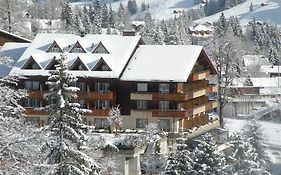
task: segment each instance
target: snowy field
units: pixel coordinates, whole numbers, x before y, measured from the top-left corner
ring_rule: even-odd
[[[268,150],[269,156],[273,164],[272,164],[270,168],[272,172],[270,172],[274,175],[281,175],[281,124],[279,124],[268,122],[260,121],[262,122],[258,122],[262,125],[263,132],[266,138],[266,143],[268,146]],[[242,127],[246,124],[246,120],[231,119],[227,118],[225,120],[225,125],[228,130],[229,128],[230,133],[236,132],[237,131],[241,131]]]

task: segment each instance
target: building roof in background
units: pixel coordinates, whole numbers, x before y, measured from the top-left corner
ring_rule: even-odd
[[[13,42],[29,43],[32,41],[28,39],[18,35],[11,33],[7,31],[3,30],[0,29],[0,36],[3,36],[8,38]]]
[[[267,58],[262,55],[245,55],[243,56],[244,66],[248,67],[251,66],[256,66],[269,65],[273,65],[269,62],[268,58]]]
[[[18,60],[23,53],[29,45],[31,43],[17,43],[7,42],[9,43],[5,43],[3,47],[1,48],[0,53],[0,59],[3,59],[3,57],[7,57],[13,61],[14,62],[10,64],[10,66],[5,65],[1,64],[0,67],[0,77],[3,77],[8,75],[12,68],[11,66],[13,66]]]

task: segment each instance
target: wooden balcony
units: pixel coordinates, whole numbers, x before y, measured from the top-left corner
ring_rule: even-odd
[[[209,110],[213,109],[217,107],[217,101],[209,101],[209,102],[202,104],[187,110],[189,115],[194,115],[199,114],[203,112],[205,112]]]
[[[217,92],[217,86],[213,85],[212,86],[208,86],[203,88],[187,92],[179,93],[169,93],[151,92],[137,92],[131,93],[131,100],[159,100],[176,101],[185,101],[190,99],[195,98],[206,95],[206,94],[215,92],[216,90]]]
[[[92,112],[85,115],[90,116],[108,116],[109,112],[109,109],[90,109]]]
[[[36,108],[25,108],[25,110],[24,114],[29,115],[50,115],[46,112],[44,112],[34,109]]]
[[[196,72],[191,74],[189,78],[189,79],[193,81],[206,79],[206,78],[210,76],[210,70],[203,70],[205,71]]]
[[[152,111],[152,117],[167,117],[174,118],[172,117],[180,118],[184,118],[188,116],[188,113],[184,110],[170,110],[172,109],[168,110],[154,109]]]
[[[113,100],[113,92],[107,91],[109,92],[89,92],[85,91],[87,92],[77,92],[78,98],[78,99],[91,100],[95,99],[104,100]]]
[[[43,99],[44,92],[45,94],[47,91],[34,90],[32,91],[28,91],[28,98],[33,98],[36,99],[34,98],[39,99]]]

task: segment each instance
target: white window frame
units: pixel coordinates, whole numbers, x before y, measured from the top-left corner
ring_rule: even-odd
[[[77,86],[80,90],[82,92],[88,91],[87,90],[87,86],[86,82],[79,82],[78,81]]]
[[[42,105],[41,101],[40,101],[37,99],[32,98],[28,98],[24,100],[24,102],[23,106],[27,108],[41,107]]]
[[[159,101],[159,109],[162,110],[169,110],[169,105],[170,105],[169,101]]]
[[[73,51],[73,53],[84,53],[84,50],[80,47],[75,47]]]
[[[24,84],[25,88],[25,89],[30,90],[40,90],[40,82],[38,81],[25,81],[25,86]]]
[[[136,119],[136,128],[145,128],[148,124],[148,119]]]
[[[95,102],[94,106],[95,104],[95,109],[108,109],[110,105],[110,101],[108,100],[95,100],[94,104]]]
[[[137,91],[140,92],[147,92],[147,83],[137,83]]]
[[[51,47],[50,52],[54,53],[61,52],[60,48],[56,45],[55,45]]]
[[[164,93],[169,93],[170,92],[169,85],[170,84],[164,83],[166,84],[163,83],[161,84],[159,84],[159,92]]]
[[[94,126],[99,129],[103,128],[106,129],[109,125],[107,118],[94,118]]]
[[[109,83],[95,83],[95,91],[98,92],[108,92],[109,90]]]
[[[170,131],[171,127],[171,123],[170,119],[159,119],[158,122],[158,128],[161,130],[166,131]]]
[[[147,109],[147,101],[145,100],[137,100],[137,109]]]

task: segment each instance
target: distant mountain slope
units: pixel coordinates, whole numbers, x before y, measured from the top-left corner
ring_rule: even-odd
[[[242,25],[246,24],[255,16],[257,21],[272,22],[270,23],[276,24],[281,27],[281,0],[247,0],[247,1],[232,8],[222,11],[227,18],[231,16],[238,16]],[[197,8],[199,7],[194,5],[194,0],[137,0],[137,3],[140,9],[142,2],[150,4],[150,12],[154,18],[159,19],[166,19],[174,16],[173,11],[176,10],[186,10],[192,8]],[[221,13],[222,12],[206,17],[194,22],[196,23],[213,22],[218,20]],[[118,9],[119,4],[122,2],[124,5],[127,4],[128,0],[122,0],[115,2],[112,0],[101,0],[101,2],[105,2],[111,4],[112,4],[113,9]],[[254,8],[254,12],[249,12],[249,8],[251,3],[253,4]],[[86,4],[90,2],[81,0],[83,2],[73,3],[76,4]],[[261,5],[263,2],[264,6]]]
[[[247,1],[232,8],[231,8],[224,11],[223,12],[227,19],[231,16],[238,16],[242,25],[244,25],[248,23],[248,22],[252,20],[252,19],[254,15],[257,21],[270,22],[277,25],[281,28],[281,1],[275,0],[247,0]],[[222,12],[215,14],[195,21],[195,23],[213,22],[218,20],[220,15]],[[249,8],[251,3],[253,4],[254,10],[253,12],[249,12]]]

